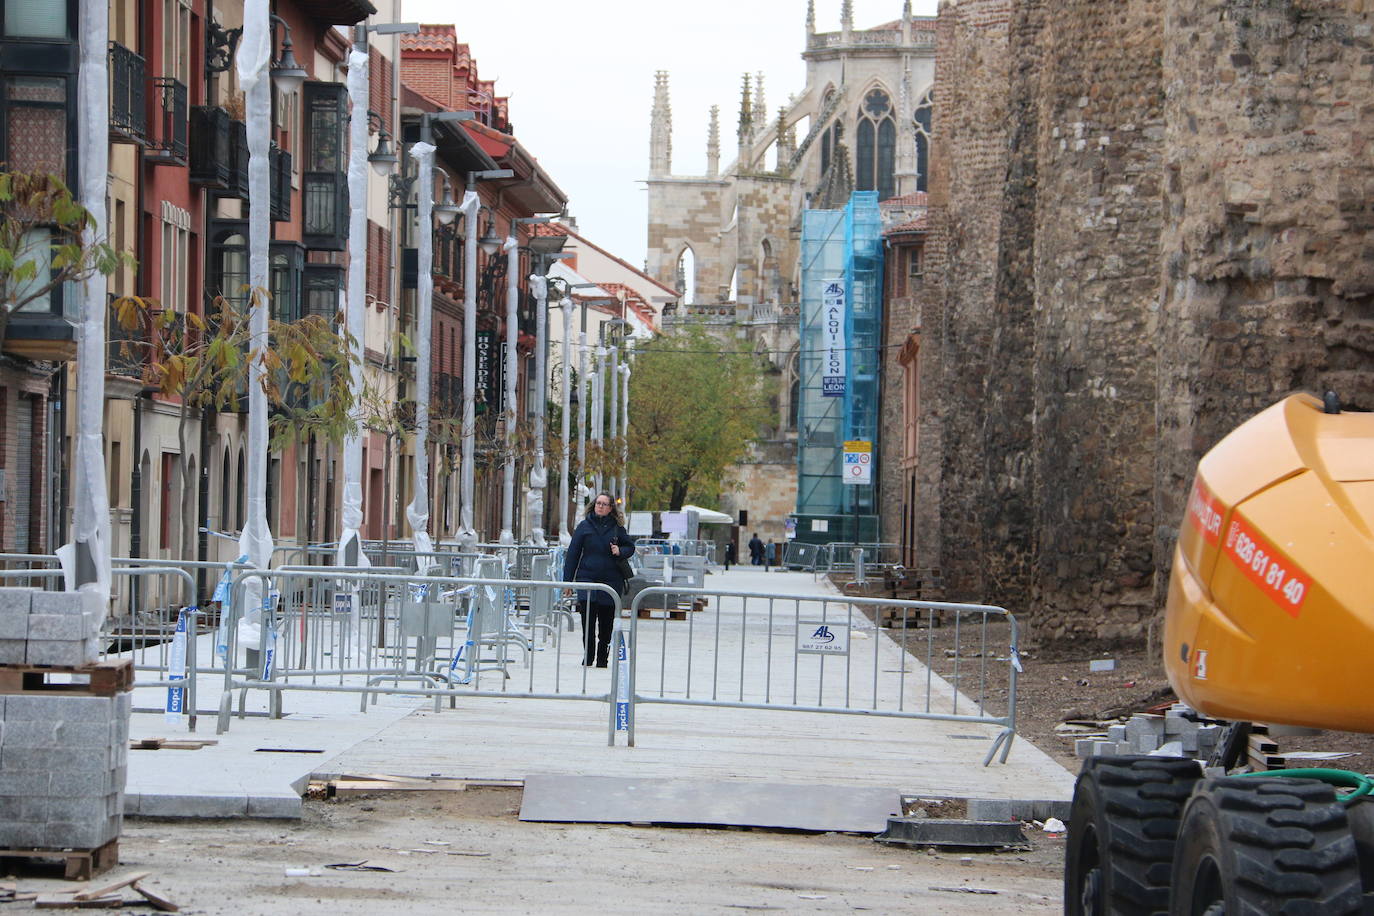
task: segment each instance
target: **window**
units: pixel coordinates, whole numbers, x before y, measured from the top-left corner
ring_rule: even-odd
[[[246,221],[234,220],[223,220],[211,222],[207,292],[209,296],[222,296],[231,302],[240,310],[246,310],[249,279],[247,228]]]
[[[310,82],[305,85],[303,99],[306,122],[303,173],[303,240],[307,248],[343,251],[346,245],[348,199],[345,173],[347,109],[347,96],[343,84]]]
[[[917,167],[917,180],[916,191],[928,191],[929,163],[929,154],[932,132],[933,97],[934,91],[933,87],[924,93],[914,115],[915,138]]]
[[[233,533],[232,504],[231,500],[233,492],[231,482],[231,456],[227,446],[223,452],[221,465],[220,504],[219,530],[224,533]]]
[[[159,548],[170,549],[172,545],[174,514],[173,506],[179,501],[176,492],[175,470],[177,457],[174,453],[162,452],[161,459]]]
[[[161,249],[159,298],[164,308],[170,308],[183,313],[189,306],[188,296],[190,245],[190,216],[189,212],[164,201],[161,206]]]
[[[304,269],[303,284],[302,312],[305,316],[316,315],[332,323],[342,308],[341,298],[345,283],[345,269],[342,265],[326,264],[307,264]]]
[[[787,399],[784,429],[793,430],[797,428],[800,399],[800,379],[798,357],[798,353],[794,350],[787,362],[784,374],[784,381]]]
[[[161,75],[173,78],[185,85],[189,85],[190,65],[190,8],[179,0],[163,0],[162,45],[162,58]]]
[[[4,0],[4,36],[12,38],[65,39],[69,37],[67,0]]]
[[[895,196],[895,161],[896,133],[890,98],[883,90],[875,88],[867,93],[860,108],[856,130],[855,188],[861,191],[878,191],[880,201]]]
[[[677,290],[682,295],[684,303],[692,304],[697,302],[695,261],[694,250],[689,246],[685,246],[679,257],[677,267]]]
[[[269,278],[272,301],[271,316],[274,320],[285,323],[293,322],[301,317],[301,297],[304,250],[298,243],[287,241],[272,241],[270,245],[270,259]]]

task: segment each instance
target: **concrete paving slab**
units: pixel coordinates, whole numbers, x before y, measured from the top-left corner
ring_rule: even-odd
[[[720,825],[877,834],[887,829],[888,819],[901,814],[901,793],[894,789],[831,785],[791,785],[767,782],[665,778],[633,779],[615,777],[552,775],[526,778],[519,818],[524,821],[602,823],[646,823],[692,825]]]

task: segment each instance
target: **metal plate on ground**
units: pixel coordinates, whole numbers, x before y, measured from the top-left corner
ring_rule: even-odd
[[[895,789],[825,785],[795,785],[742,780],[716,780],[653,778],[640,779],[573,775],[533,775],[526,777],[520,816],[521,821],[605,823],[645,823],[738,826],[877,834],[886,831],[889,819],[901,811],[901,792]]]

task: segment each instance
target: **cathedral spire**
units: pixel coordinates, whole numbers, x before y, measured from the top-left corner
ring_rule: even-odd
[[[753,137],[751,90],[751,75],[746,72],[743,76],[741,102],[738,129],[738,156],[737,169],[738,173],[749,172]]]
[[[777,134],[777,169],[780,174],[785,172],[792,157],[796,151],[796,142],[795,127],[787,123],[787,106],[779,107],[776,130]]]
[[[751,122],[757,129],[762,129],[767,125],[768,117],[764,87],[764,73],[760,71],[755,74],[754,83],[754,95]]]
[[[847,33],[851,32],[853,28],[853,4],[852,0],[843,0],[841,8],[841,22],[842,32]]]
[[[668,83],[669,75],[667,71],[656,71],[655,76],[654,104],[651,112],[650,173],[652,177],[671,175],[671,144],[672,122]]]
[[[815,32],[815,0],[808,0],[806,22],[806,30],[808,35],[813,35]]]
[[[707,158],[707,177],[715,177],[719,174],[720,149],[719,106],[713,105],[710,110],[710,119],[708,129]]]
[[[911,0],[904,0],[901,22],[902,45],[909,45],[912,40],[912,7]]]

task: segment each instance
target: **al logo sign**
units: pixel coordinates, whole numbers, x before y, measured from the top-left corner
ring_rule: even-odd
[[[846,655],[849,650],[849,624],[827,621],[799,621],[797,632],[797,650],[799,654]]]

